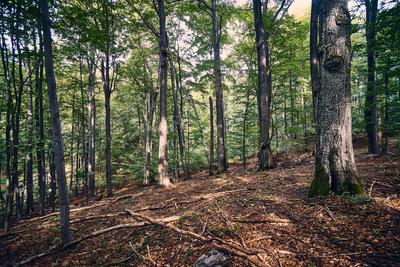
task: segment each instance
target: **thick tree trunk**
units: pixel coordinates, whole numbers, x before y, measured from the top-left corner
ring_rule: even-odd
[[[212,0],[212,4],[211,8],[213,23],[213,38],[214,68],[215,83],[216,103],[217,125],[217,140],[218,162],[218,172],[225,172],[228,168],[227,157],[226,153],[225,140],[225,130],[224,107],[222,85],[221,69],[220,46],[220,39],[222,23],[221,19],[217,13],[217,5],[216,0]]]
[[[374,154],[380,153],[379,152],[377,129],[377,95],[376,72],[376,28],[377,8],[378,0],[365,0],[366,10],[366,33],[367,47],[368,69],[368,79],[366,96],[365,103],[365,111],[364,111],[366,126],[366,130],[368,138],[368,152]]]
[[[96,69],[94,65],[94,59],[93,57],[88,60],[89,77],[88,78],[88,102],[87,106],[88,118],[88,131],[87,135],[88,149],[87,147],[88,153],[88,193],[89,197],[93,197],[95,194],[95,91],[96,73]]]
[[[351,67],[350,36],[350,15],[348,11],[348,0],[342,0],[334,1],[330,0],[324,0],[320,2],[321,9],[320,18],[322,21],[322,33],[319,46],[322,49],[319,58],[319,73],[321,80],[320,92],[318,94],[318,106],[316,132],[317,136],[315,170],[314,178],[309,191],[309,196],[322,195],[326,195],[331,191],[340,194],[346,192],[353,194],[363,194],[364,190],[356,169],[352,144],[351,115],[351,92],[350,71]]]
[[[259,165],[259,169],[262,170],[268,169],[273,166],[271,149],[270,148],[269,125],[269,118],[271,95],[270,70],[269,69],[269,52],[267,34],[265,31],[263,23],[263,14],[260,0],[253,0],[254,25],[255,25],[258,68],[258,87],[257,94],[259,117],[259,130],[260,128],[259,141],[260,145],[258,153]]]
[[[48,3],[47,0],[40,0],[40,5],[43,27],[43,40],[45,60],[46,76],[48,91],[49,104],[52,121],[53,147],[55,158],[55,162],[57,174],[59,196],[60,210],[61,239],[63,244],[66,244],[71,241],[71,235],[69,226],[70,222],[69,202],[65,171],[64,154],[64,146],[62,134],[57,95],[56,90],[56,83],[54,71],[52,48],[52,44]]]
[[[167,91],[168,89],[167,84],[168,62],[168,50],[167,41],[166,22],[164,6],[164,0],[158,0],[158,8],[160,31],[160,38],[159,42],[160,48],[160,72],[159,76],[160,98],[160,112],[159,135],[159,145],[158,166],[159,184],[166,187],[170,186],[170,180],[168,176],[168,158],[167,154],[168,146],[168,140],[167,135],[168,135],[167,112]]]
[[[214,115],[213,104],[213,100],[212,96],[209,96],[209,103],[210,123],[210,131],[209,150],[209,174],[210,176],[213,175],[214,171]]]

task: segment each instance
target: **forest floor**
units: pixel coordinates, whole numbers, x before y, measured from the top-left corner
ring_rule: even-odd
[[[174,226],[208,237],[220,238],[233,246],[260,250],[257,259],[271,266],[399,266],[400,256],[400,155],[373,156],[366,154],[364,147],[356,149],[356,163],[369,197],[330,196],[326,198],[307,198],[307,189],[312,179],[313,169],[313,158],[309,153],[297,154],[290,157],[280,155],[277,159],[277,168],[263,172],[257,172],[253,162],[245,173],[240,165],[232,164],[227,174],[209,177],[205,171],[194,173],[190,180],[177,183],[170,190],[153,186],[145,188],[136,183],[128,182],[118,185],[113,198],[99,200],[88,204],[82,199],[73,199],[71,210],[71,227],[74,240],[85,235],[86,240],[61,251],[56,249],[59,244],[58,213],[51,213],[45,217],[22,221],[14,226],[9,234],[0,233],[0,266],[9,266],[22,261],[33,255],[50,250],[52,254],[32,261],[29,265],[42,266],[191,266],[199,256],[210,250],[215,242],[200,241],[184,233],[180,233],[152,224],[144,224],[142,219],[128,215],[124,210],[128,209],[147,216],[172,222]],[[245,258],[234,256],[228,266],[250,266]],[[102,234],[86,235],[96,231],[123,224],[129,225]]]

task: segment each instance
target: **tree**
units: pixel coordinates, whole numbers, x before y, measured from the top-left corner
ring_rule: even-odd
[[[376,28],[377,10],[378,0],[365,0],[366,12],[366,33],[367,47],[368,69],[368,79],[366,96],[365,103],[365,110],[364,112],[365,116],[366,130],[368,138],[368,152],[374,154],[379,153],[379,149],[377,133],[377,95],[376,72]]]
[[[259,140],[260,146],[258,154],[259,164],[259,169],[264,170],[273,167],[272,156],[272,152],[270,146],[269,128],[271,96],[272,94],[269,60],[269,51],[267,38],[264,26],[262,8],[262,4],[260,0],[253,0],[253,7],[256,42],[258,66],[258,87],[257,94],[259,117],[259,125],[260,133]]]
[[[43,42],[45,62],[46,78],[48,90],[48,94],[52,125],[53,147],[57,176],[60,207],[60,217],[61,235],[62,243],[66,244],[71,241],[71,235],[69,227],[70,223],[69,200],[66,179],[64,157],[64,145],[62,136],[58,102],[56,88],[56,82],[55,78],[52,48],[52,42],[50,24],[48,1],[46,0],[40,0],[40,8],[42,17],[43,31]]]
[[[159,32],[160,66],[159,80],[160,102],[160,111],[159,134],[159,144],[158,167],[159,183],[161,186],[168,187],[170,186],[170,180],[168,174],[168,133],[167,110],[167,94],[168,88],[167,84],[168,62],[168,50],[166,26],[166,21],[164,4],[164,0],[158,0]]]
[[[350,15],[348,9],[348,0],[335,1],[331,0],[324,0],[320,2],[321,36],[319,46],[322,50],[319,59],[319,76],[321,80],[320,90],[318,94],[318,108],[316,118],[316,154],[314,178],[309,191],[309,196],[326,195],[331,191],[340,194],[346,192],[353,194],[364,194],[364,189],[356,169],[352,144],[350,69],[351,64],[350,41]]]

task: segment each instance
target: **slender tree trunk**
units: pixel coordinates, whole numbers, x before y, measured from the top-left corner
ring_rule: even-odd
[[[368,138],[368,152],[374,154],[379,153],[378,137],[377,130],[377,96],[376,73],[376,28],[377,8],[378,0],[365,0],[366,10],[366,31],[367,47],[368,69],[368,79],[366,96],[365,103],[365,111],[364,111],[366,126],[366,130]]]
[[[388,141],[389,133],[388,124],[389,126],[389,103],[388,99],[389,97],[388,93],[389,81],[388,69],[390,69],[390,64],[387,64],[386,68],[384,72],[384,111],[383,130],[383,138],[382,152],[384,153],[388,153],[389,151]]]
[[[320,80],[318,76],[319,72],[318,59],[318,24],[319,10],[318,2],[321,0],[313,0],[311,7],[310,30],[310,66],[311,82],[312,92],[313,108],[313,112],[314,122],[316,119],[318,94],[320,86]]]
[[[72,124],[71,131],[71,135],[70,154],[70,182],[69,189],[72,194],[73,188],[73,181],[75,176],[74,169],[74,153],[75,133],[75,124],[76,126],[75,119],[76,111],[75,107],[76,99],[76,91],[74,86],[73,90],[72,109],[72,113],[71,126]]]
[[[11,130],[12,126],[11,121],[11,117],[13,102],[12,104],[11,83],[11,79],[9,71],[9,64],[8,51],[6,42],[3,31],[5,30],[3,13],[4,11],[2,5],[1,24],[2,22],[1,37],[1,54],[3,69],[4,79],[5,77],[7,90],[6,97],[7,106],[6,113],[6,130],[5,134],[6,140],[5,139],[6,147],[6,175],[8,184],[11,184]],[[8,214],[5,214],[5,222],[4,227],[6,232],[9,227],[9,221],[7,217]],[[7,194],[6,206],[8,206],[9,199]]]
[[[32,108],[33,104],[32,97],[32,85],[31,72],[30,55],[29,50],[30,49],[26,48],[26,66],[28,70],[28,77],[26,86],[27,90],[27,123],[28,145],[28,152],[26,158],[26,190],[27,194],[26,213],[28,215],[32,214],[34,210],[33,187],[33,162],[32,164],[33,158],[32,154],[33,148],[33,115]]]
[[[36,146],[36,153],[37,163],[38,177],[39,199],[39,208],[41,216],[45,215],[46,202],[46,170],[45,166],[44,133],[44,119],[43,96],[43,55],[42,32],[40,23],[38,23],[39,49],[38,54],[40,55],[35,59],[38,63],[35,70],[35,84],[36,88],[35,109],[35,113],[36,135],[37,139]],[[34,41],[35,53],[36,51],[36,40],[34,37]]]
[[[346,192],[353,194],[363,194],[364,190],[356,169],[352,144],[351,115],[351,89],[350,72],[351,68],[350,21],[350,15],[348,9],[348,0],[342,0],[334,1],[330,0],[320,1],[322,26],[322,33],[319,46],[323,49],[319,58],[319,73],[321,80],[321,84],[320,91],[318,95],[318,106],[316,131],[317,135],[315,170],[314,178],[309,191],[309,196],[322,195],[326,195],[331,191],[340,194]]]
[[[94,65],[94,57],[92,57],[87,61],[89,71],[88,84],[88,102],[87,106],[88,118],[88,132],[87,136],[88,144],[88,191],[89,197],[93,197],[95,194],[95,128],[96,130],[95,123],[95,91],[96,73],[96,69]]]
[[[168,146],[168,140],[167,135],[168,135],[167,112],[167,89],[168,91],[167,83],[168,61],[168,48],[167,41],[166,22],[164,6],[164,0],[158,0],[158,9],[160,29],[160,72],[159,76],[160,90],[160,112],[159,135],[159,147],[158,166],[159,184],[166,187],[170,186],[170,180],[168,176],[168,158],[167,154]]]
[[[59,196],[60,210],[61,239],[63,244],[66,244],[71,241],[71,236],[69,224],[70,224],[70,218],[68,194],[65,171],[64,154],[64,144],[62,135],[61,126],[58,103],[56,89],[56,83],[54,71],[52,48],[52,42],[50,26],[49,9],[47,0],[40,0],[40,8],[42,17],[43,29],[43,42],[45,59],[46,77],[48,92],[49,104],[52,121],[53,149],[55,156],[55,162],[57,174]]]
[[[147,185],[149,184],[150,172],[152,153],[152,143],[153,125],[153,121],[156,104],[157,95],[152,84],[151,83],[150,90],[150,91],[148,95],[147,108],[146,132],[145,143],[145,150],[144,171],[143,185]]]
[[[247,166],[247,161],[246,163],[247,157],[246,141],[247,139],[247,130],[246,132],[247,125],[248,111],[250,103],[250,92],[251,91],[247,90],[246,95],[246,100],[244,113],[242,129],[242,153],[243,165],[243,169],[246,170]]]
[[[15,40],[11,39],[11,43],[15,42],[17,52],[18,56],[18,90],[15,90],[16,96],[15,94],[16,99],[14,116],[12,118],[12,126],[13,124],[12,133],[12,158],[12,173],[11,182],[8,193],[9,193],[6,211],[6,220],[8,225],[12,211],[13,196],[15,191],[16,199],[16,211],[17,219],[20,219],[22,211],[20,195],[19,178],[18,158],[19,154],[19,141],[20,119],[22,96],[23,89],[24,85],[23,72],[23,65],[22,52],[20,46],[20,34],[19,23],[21,7],[21,3],[18,2],[16,10],[16,15],[15,19],[16,23],[15,32]],[[15,52],[13,48],[13,60],[14,62]],[[15,76],[15,71],[13,70],[13,76]],[[14,84],[15,86],[15,79]]]
[[[254,20],[256,36],[257,57],[258,63],[258,89],[257,94],[259,117],[259,126],[260,130],[259,141],[260,145],[258,153],[259,165],[259,169],[263,170],[273,167],[272,154],[270,147],[269,126],[270,115],[271,87],[269,64],[269,53],[267,33],[266,32],[263,23],[263,18],[262,5],[260,0],[253,0],[253,4]]]
[[[212,96],[209,96],[209,103],[210,123],[210,132],[209,151],[209,174],[210,176],[214,174],[214,115],[213,104],[213,100]]]
[[[222,87],[221,67],[220,48],[220,39],[222,23],[222,19],[218,16],[217,9],[217,5],[216,0],[212,0],[212,4],[211,8],[213,23],[213,38],[214,68],[215,84],[216,102],[217,124],[217,140],[218,162],[218,172],[225,172],[228,168],[225,143],[224,110],[223,94]]]

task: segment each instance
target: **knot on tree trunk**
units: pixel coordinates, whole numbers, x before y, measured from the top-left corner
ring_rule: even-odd
[[[213,249],[212,249],[199,257],[197,261],[193,264],[193,267],[221,267],[228,266],[229,263],[231,258],[228,254],[219,250]]]
[[[329,71],[330,72],[337,72],[341,70],[344,63],[343,59],[341,56],[337,55],[329,55],[325,60],[323,65],[325,69]]]

